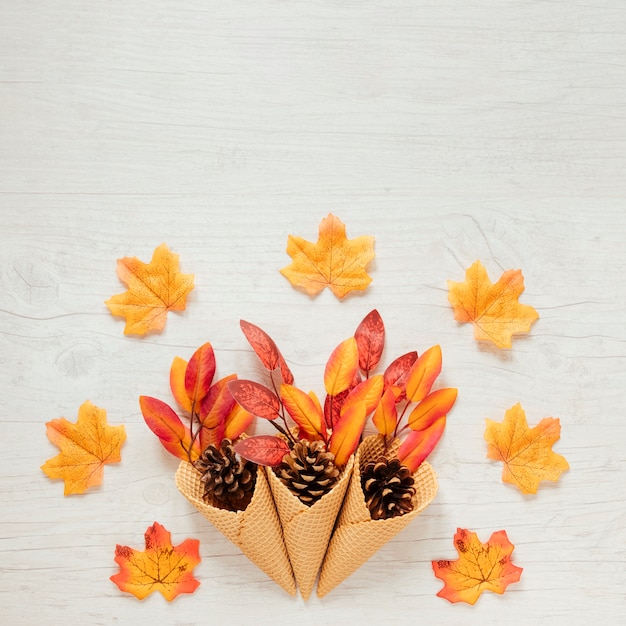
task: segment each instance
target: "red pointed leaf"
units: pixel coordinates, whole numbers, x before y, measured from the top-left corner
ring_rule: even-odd
[[[142,414],[147,425],[158,438],[165,449],[178,458],[192,461],[197,459],[200,454],[199,446],[195,444],[189,455],[188,452],[191,446],[191,434],[188,427],[184,425],[174,411],[166,404],[158,399],[146,396],[140,396],[139,401]]]
[[[228,387],[233,397],[244,409],[257,416],[269,420],[273,420],[279,417],[280,405],[279,399],[273,391],[263,385],[251,380],[233,380],[228,383]]]
[[[236,375],[233,374],[221,379],[211,386],[207,394],[202,401],[200,408],[199,415],[202,428],[200,432],[200,444],[202,449],[206,448],[209,444],[219,445],[224,437],[226,419],[230,412],[236,404],[234,399],[227,386],[229,382],[236,379]]]
[[[400,393],[400,388],[393,386],[389,386],[384,392],[374,413],[372,420],[379,433],[385,436],[389,436],[393,434],[397,425],[398,416],[396,406],[396,398]]]
[[[372,371],[379,362],[384,348],[385,332],[383,321],[378,311],[374,309],[363,319],[357,328],[354,336],[356,340],[358,349],[359,368],[366,373]]]
[[[319,408],[319,402],[315,402],[312,397],[296,387],[291,385],[283,384],[280,389],[281,398],[285,408],[295,423],[298,425],[301,437],[310,440],[317,440],[321,439],[325,440],[325,436],[323,424],[323,416]]]
[[[398,459],[414,473],[420,465],[431,453],[439,441],[443,433],[446,422],[446,416],[444,414],[434,421],[425,430],[413,431],[405,438],[398,451]]]
[[[351,406],[359,402],[364,402],[366,407],[366,414],[369,415],[374,411],[380,400],[383,392],[384,384],[383,375],[377,375],[361,382],[350,390],[341,408],[341,414]]]
[[[447,415],[454,404],[457,396],[457,389],[453,388],[448,388],[435,391],[430,394],[419,404],[413,410],[408,419],[408,425],[413,430],[423,430],[427,428],[436,420],[440,417]]]
[[[207,393],[211,385],[216,369],[216,362],[214,352],[211,344],[207,342],[195,351],[188,364],[185,374],[185,388],[188,396],[192,404],[201,402],[204,397]]]
[[[170,387],[173,395],[180,407],[184,410],[190,413],[191,411],[191,401],[188,396],[185,387],[185,373],[188,365],[186,361],[180,357],[176,356],[172,363],[170,371]]]
[[[331,354],[325,368],[324,377],[324,382],[326,393],[332,396],[336,395],[347,389],[351,384],[358,369],[358,351],[356,339],[354,337],[350,337],[337,346]]]
[[[348,408],[342,415],[334,427],[329,444],[329,451],[335,455],[335,461],[336,465],[341,466],[345,465],[351,455],[355,452],[360,440],[367,416],[365,402],[359,402]]]
[[[411,401],[416,403],[422,401],[428,394],[441,371],[442,363],[442,357],[440,345],[435,345],[422,354],[413,365],[406,379],[406,395]]]
[[[405,389],[406,378],[411,368],[419,356],[416,351],[412,351],[397,358],[388,366],[383,375],[386,387],[393,385],[401,388],[401,393],[397,399],[398,403],[406,398]]]
[[[235,444],[234,449],[240,456],[260,465],[269,466],[275,466],[279,464],[285,455],[289,453],[290,449],[286,441],[278,437],[266,435],[261,435],[242,439]]]
[[[287,384],[293,384],[293,376],[282,355],[274,342],[268,334],[259,327],[251,323],[244,320],[240,320],[240,326],[249,343],[265,368],[271,372],[280,367],[282,379]]]

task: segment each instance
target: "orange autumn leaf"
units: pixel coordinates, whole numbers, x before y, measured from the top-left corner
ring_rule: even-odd
[[[124,333],[143,335],[150,331],[159,331],[163,329],[168,310],[185,310],[187,296],[194,286],[194,276],[190,274],[182,274],[179,270],[179,256],[169,250],[166,244],[162,244],[154,250],[150,264],[145,264],[135,257],[127,257],[117,260],[117,272],[120,279],[129,288],[125,293],[115,295],[105,302],[113,315],[127,318]]]
[[[279,271],[295,286],[302,288],[311,295],[319,294],[326,286],[340,299],[353,290],[364,290],[372,280],[365,270],[366,266],[375,257],[373,236],[363,235],[351,240],[347,239],[345,225],[334,215],[330,214],[320,222],[318,240],[315,244],[289,234],[287,252],[294,260],[291,264]]]
[[[510,543],[504,530],[494,532],[486,544],[481,543],[475,532],[458,528],[454,538],[454,544],[460,557],[456,561],[445,560],[433,561],[432,565],[435,576],[445,582],[444,586],[437,594],[453,603],[462,601],[473,605],[483,591],[488,590],[502,595],[509,584],[519,581],[523,569],[512,564],[511,555],[515,546]]]
[[[193,569],[200,563],[199,548],[199,541],[195,539],[187,539],[177,546],[172,545],[170,532],[156,522],[145,532],[145,551],[141,552],[127,546],[116,545],[115,560],[121,570],[110,578],[122,591],[129,592],[141,600],[157,590],[170,602],[181,593],[193,593],[200,584],[193,576]]]
[[[120,449],[126,438],[124,426],[109,426],[106,421],[106,411],[87,401],[79,408],[77,423],[72,423],[64,418],[52,420],[45,425],[48,439],[62,450],[58,455],[46,461],[41,468],[51,479],[61,479],[65,481],[64,495],[81,494],[91,487],[102,484],[104,464],[121,462]]]
[[[528,428],[525,413],[519,403],[506,411],[504,420],[501,424],[488,419],[484,437],[488,445],[487,458],[503,462],[502,481],[516,485],[524,495],[537,493],[538,483],[543,480],[557,481],[563,471],[570,468],[564,457],[552,451],[551,446],[560,438],[560,420],[552,417],[542,419],[534,428]]]
[[[513,334],[527,332],[539,316],[533,307],[519,303],[518,298],[524,289],[524,280],[520,270],[509,270],[503,273],[498,282],[494,284],[489,280],[486,270],[480,261],[476,261],[466,272],[466,280],[462,282],[448,281],[449,292],[448,299],[453,306],[455,319],[461,322],[471,322],[474,326],[474,338],[479,341],[487,340],[492,342],[499,348],[511,348]]]

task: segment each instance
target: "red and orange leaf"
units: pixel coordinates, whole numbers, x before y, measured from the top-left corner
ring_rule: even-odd
[[[367,415],[371,414],[377,407],[382,396],[384,387],[383,375],[377,375],[361,382],[351,389],[344,401],[341,407],[341,414],[351,406],[359,402],[364,402]]]
[[[350,337],[339,344],[332,352],[326,365],[324,375],[324,384],[326,392],[329,396],[334,396],[344,391],[350,387],[358,370],[358,351],[356,339],[354,337]]]
[[[408,419],[408,425],[413,430],[424,430],[429,427],[432,423],[441,417],[447,415],[455,403],[457,396],[457,388],[446,388],[437,390],[431,393],[413,409]]]
[[[524,289],[524,280],[520,270],[509,270],[503,273],[498,282],[494,284],[489,280],[486,270],[480,261],[476,261],[466,272],[466,280],[462,282],[448,281],[449,292],[448,299],[453,306],[455,319],[461,322],[471,322],[474,326],[474,338],[479,341],[485,340],[490,341],[500,348],[511,348],[513,334],[529,332],[531,326],[539,317],[537,312],[533,307],[519,303],[518,298]]]
[[[180,593],[193,593],[200,583],[193,575],[193,569],[200,563],[199,548],[199,541],[195,539],[187,539],[177,546],[172,545],[170,532],[161,525],[156,522],[145,531],[145,551],[139,551],[127,546],[116,545],[115,560],[121,570],[110,578],[122,591],[130,593],[141,600],[157,590],[169,601],[173,601]]]
[[[275,467],[282,461],[284,456],[290,452],[290,448],[286,441],[276,436],[264,435],[260,435],[242,439],[235,444],[234,449],[240,456],[259,465]]]
[[[414,473],[418,468],[434,449],[441,438],[445,428],[446,422],[446,415],[441,415],[422,430],[413,431],[409,433],[402,443],[398,451],[398,459]]]
[[[360,402],[353,405],[343,412],[340,418],[334,426],[329,444],[329,451],[333,453],[335,457],[335,465],[340,466],[345,465],[358,446],[367,416],[366,407],[364,402]]]
[[[336,395],[326,395],[324,403],[324,418],[326,427],[332,430],[333,425],[339,419],[344,402],[350,393],[352,389],[362,382],[360,373],[357,368],[354,378],[348,388]]]
[[[445,582],[444,586],[437,594],[453,603],[462,601],[473,605],[483,591],[488,590],[500,594],[504,593],[508,585],[519,581],[523,568],[513,565],[510,558],[515,546],[510,543],[504,530],[494,532],[487,543],[482,544],[475,533],[464,529],[457,529],[454,539],[454,545],[460,557],[455,561],[441,560],[431,562],[436,577]]]
[[[368,264],[374,257],[374,238],[370,236],[361,236],[351,240],[347,240],[345,225],[334,215],[330,214],[320,222],[318,242],[312,243],[296,236],[289,235],[287,248],[287,252],[294,262],[279,271],[295,286],[304,289],[309,295],[316,295],[328,286],[337,297],[341,299],[352,290],[364,290],[372,280],[365,270]]]
[[[232,374],[221,379],[211,386],[208,392],[201,402],[199,413],[199,419],[201,424],[200,437],[200,445],[203,450],[210,444],[217,445],[218,447],[225,435],[225,428],[227,418],[235,406],[238,406],[228,388],[228,383],[236,379],[236,375]]]
[[[373,370],[380,361],[384,347],[385,335],[385,328],[381,316],[375,308],[363,319],[357,328],[354,336],[358,345],[359,368],[365,372],[369,372]]]
[[[442,355],[440,345],[435,345],[424,352],[413,365],[406,378],[406,395],[410,401],[417,403],[422,401],[429,393],[436,379],[440,375],[442,364]]]
[[[180,407],[184,410],[190,413],[192,408],[190,400],[185,387],[185,375],[188,363],[180,357],[176,356],[173,360],[170,370],[170,387],[173,395]]]
[[[313,399],[314,393],[308,394],[292,385],[282,384],[280,390],[280,395],[284,406],[290,416],[299,428],[300,436],[311,441],[316,440],[326,440],[323,415],[317,398]]]
[[[386,437],[393,434],[397,426],[398,416],[396,406],[396,398],[401,392],[399,388],[394,386],[389,386],[384,392],[375,410],[372,420],[374,425],[380,434]]]
[[[387,367],[383,375],[385,384],[385,387],[392,386],[398,387],[401,391],[396,400],[398,403],[406,398],[406,379],[413,365],[418,358],[418,354],[415,350],[397,358]]]
[[[202,401],[210,389],[211,385],[216,369],[216,361],[214,351],[210,343],[207,342],[198,348],[192,356],[187,366],[185,374],[185,390],[192,404],[196,404]]]
[[[286,384],[293,384],[294,378],[284,358],[275,343],[267,333],[257,326],[240,319],[240,326],[249,343],[261,361],[264,367],[271,372],[278,368],[280,369],[283,382]]]
[[[540,482],[544,480],[558,481],[562,472],[569,469],[569,465],[564,457],[552,451],[551,447],[560,437],[560,419],[550,417],[542,419],[534,428],[528,428],[525,413],[519,403],[506,411],[504,421],[499,423],[486,419],[487,426],[484,436],[488,445],[487,458],[503,462],[502,481],[516,485],[523,494],[536,494]]]
[[[46,423],[46,432],[50,441],[60,448],[61,452],[56,456],[46,461],[41,468],[51,479],[64,479],[64,495],[81,494],[91,487],[102,484],[104,464],[121,462],[120,450],[126,438],[124,425],[111,426],[106,423],[106,410],[98,408],[88,401],[80,406],[76,423],[72,423],[64,418],[56,419]]]
[[[139,400],[141,412],[148,427],[159,439],[164,448],[179,459],[195,461],[200,455],[201,451],[197,439],[192,447],[191,433],[188,427],[184,425],[176,413],[165,403],[155,398],[147,396],[140,396]]]
[[[251,380],[233,380],[228,383],[228,387],[235,400],[246,410],[258,417],[270,420],[273,420],[279,417],[280,405],[279,399],[273,391],[261,384]]]
[[[171,252],[165,244],[161,244],[154,252],[150,264],[145,264],[135,257],[127,257],[117,260],[117,272],[120,279],[129,288],[125,293],[115,295],[105,302],[113,315],[127,318],[124,333],[143,335],[150,331],[160,331],[164,328],[168,310],[185,310],[187,296],[194,286],[194,276],[190,274],[182,274],[179,270],[179,256]]]
[[[252,423],[254,419],[254,415],[244,409],[236,402],[225,420],[224,437],[228,438],[234,441],[240,437],[248,428]]]

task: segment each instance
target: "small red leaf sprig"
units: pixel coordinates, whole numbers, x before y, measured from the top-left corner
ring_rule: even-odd
[[[176,411],[163,401],[149,396],[140,396],[139,401],[142,414],[147,425],[158,438],[165,449],[178,458],[194,464],[209,445],[219,446],[223,439],[227,438],[234,441],[249,427],[255,417],[240,406],[232,396],[228,385],[237,378],[235,373],[213,382],[216,371],[216,362],[214,350],[208,341],[197,349],[188,362],[179,357],[175,357],[170,368],[170,385],[172,394],[180,409],[185,421],[180,418]]]

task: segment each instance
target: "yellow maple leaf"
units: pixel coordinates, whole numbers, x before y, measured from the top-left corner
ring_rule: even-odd
[[[125,293],[115,295],[105,302],[113,315],[126,317],[124,333],[143,335],[150,331],[163,330],[168,310],[185,310],[187,296],[194,286],[194,276],[190,274],[182,274],[179,270],[179,256],[169,250],[166,244],[162,244],[154,250],[150,264],[145,264],[135,257],[127,257],[117,260],[117,275],[129,287]]]
[[[493,342],[499,348],[511,347],[513,334],[529,331],[532,324],[539,316],[533,307],[519,303],[518,298],[524,289],[524,280],[520,270],[509,270],[503,273],[496,284],[490,282],[485,267],[477,260],[466,272],[466,280],[462,282],[448,281],[449,292],[448,299],[453,306],[455,319],[461,322],[471,322],[474,326],[474,335],[476,340],[487,340]]]
[[[364,290],[372,280],[365,270],[366,266],[375,257],[373,236],[363,235],[351,240],[347,239],[345,225],[334,215],[330,214],[320,222],[318,240],[315,244],[289,234],[287,252],[294,260],[291,264],[279,271],[295,286],[302,288],[311,295],[316,295],[328,286],[337,297],[341,299],[352,290]]]
[[[101,484],[104,464],[121,462],[120,449],[126,438],[124,426],[109,426],[106,421],[106,411],[87,401],[79,408],[77,423],[73,424],[64,418],[52,420],[45,425],[48,439],[62,450],[58,455],[46,461],[41,468],[51,479],[63,479],[65,483],[64,495],[79,494],[84,493],[89,487]]]
[[[487,458],[503,462],[502,481],[516,485],[523,494],[535,494],[540,481],[545,480],[557,481],[563,471],[568,470],[569,466],[564,457],[552,451],[551,447],[560,437],[560,419],[550,417],[542,419],[534,428],[528,428],[525,413],[519,403],[506,411],[503,423],[498,423],[488,419],[484,437],[488,445]]]

